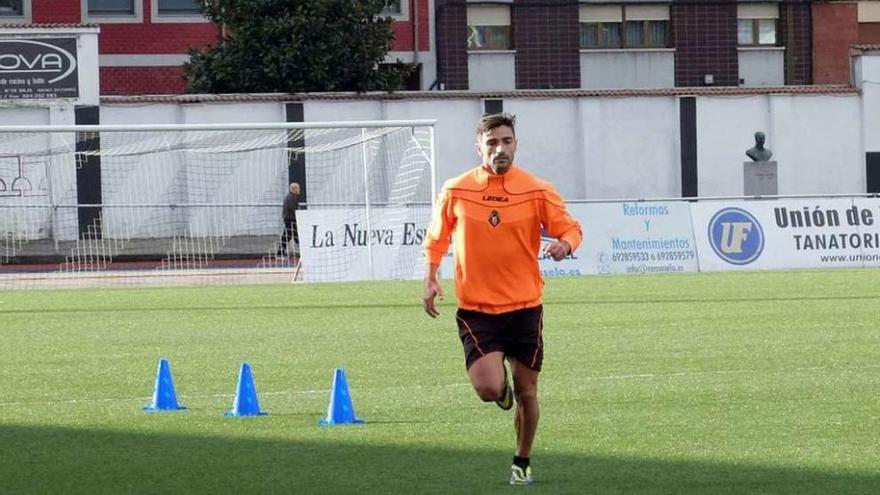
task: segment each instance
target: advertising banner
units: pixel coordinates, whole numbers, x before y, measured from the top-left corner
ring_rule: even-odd
[[[581,223],[584,230],[584,242],[575,253],[558,262],[540,254],[538,263],[544,277],[610,274],[808,268],[859,267],[880,267],[880,198],[809,198],[766,201],[640,202],[568,204],[569,212]],[[422,245],[431,214],[431,207],[373,208],[369,223],[364,209],[301,210],[297,212],[305,279],[312,281],[329,281],[387,279],[419,279],[423,277],[425,261]],[[450,252],[441,265],[441,276],[450,277],[454,271],[451,245]],[[555,240],[546,235],[541,240],[545,244]]]
[[[655,273],[697,271],[697,256],[691,224],[689,204],[685,202],[625,202],[619,203],[569,204],[569,211],[580,221],[584,230],[584,243],[575,254],[578,270],[583,274]],[[542,268],[546,272],[552,265],[552,260],[542,261]]]
[[[701,271],[880,266],[880,199],[836,199],[806,198],[771,201],[735,201],[703,202],[691,204],[692,215]]]
[[[301,210],[296,211],[304,278],[308,281],[341,281],[399,279],[421,279],[424,275],[425,261],[422,245],[431,214],[431,207],[401,207],[397,208],[371,208],[369,218],[364,208],[317,209]]]
[[[851,210],[852,221],[858,216],[858,233],[860,238],[857,242],[861,243],[861,253],[857,256],[862,262],[864,267],[880,267],[880,230],[880,198],[854,198]],[[825,254],[823,266],[833,267],[835,263],[840,262],[840,254]]]
[[[541,253],[538,259],[540,270],[545,277],[562,277],[598,274],[682,272],[697,270],[697,257],[691,224],[689,202],[632,203],[568,204],[569,212],[581,223],[585,233],[585,241],[576,252],[557,262]],[[367,226],[365,209],[349,209],[301,210],[297,212],[305,279],[310,280],[333,281],[383,279],[417,279],[423,277],[425,264],[422,244],[431,214],[431,207],[401,209],[375,208],[371,210],[372,221]],[[440,269],[440,277],[451,277],[454,272],[453,244]],[[544,235],[541,243],[546,244],[556,239]]]
[[[13,39],[0,39],[0,99],[24,99],[75,98],[79,96],[77,52],[77,38],[15,38]]]

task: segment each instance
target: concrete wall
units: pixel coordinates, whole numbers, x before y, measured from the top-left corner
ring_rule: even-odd
[[[698,150],[698,188],[700,196],[742,195],[743,162],[748,160],[744,151],[754,145],[753,134],[761,130],[768,137],[765,146],[773,151],[773,159],[778,162],[778,194],[853,193],[865,192],[864,159],[859,126],[860,103],[858,96],[804,95],[776,95],[734,98],[714,97],[699,98],[697,102]]]
[[[580,60],[581,88],[670,88],[675,86],[675,51],[671,49],[614,49],[612,50],[580,50]]]
[[[486,90],[495,91],[504,91],[516,89],[516,75],[515,52],[500,51],[496,52],[470,51],[468,55],[468,89],[476,91]]]
[[[79,105],[98,105],[100,94],[99,87],[100,85],[97,67],[98,61],[98,51],[99,45],[97,29],[93,29],[94,32],[83,33],[79,33],[77,45],[78,53],[77,58],[79,74],[79,98],[72,103]]]
[[[743,165],[755,131],[763,131],[779,167],[779,194],[861,193],[865,191],[865,151],[880,151],[880,58],[875,51],[853,58],[853,72],[859,79],[860,94],[743,94],[727,96],[696,95],[697,175],[699,196],[735,196],[743,194]],[[681,195],[681,158],[679,98],[673,95],[601,97],[565,97],[550,92],[545,96],[510,96],[503,99],[504,110],[517,114],[519,147],[517,162],[553,182],[567,199],[673,198]],[[282,200],[286,185],[287,155],[277,151],[240,153],[233,159],[210,156],[134,158],[102,158],[104,203],[130,203],[206,201],[220,197],[223,201],[269,203]],[[459,95],[441,99],[303,100],[305,122],[368,120],[436,119],[436,168],[438,185],[479,163],[474,147],[474,124],[483,112],[483,101],[477,96]],[[254,102],[207,104],[103,104],[100,121],[105,124],[143,123],[284,122],[284,102]],[[150,223],[118,212],[104,211],[106,229],[124,231],[139,222],[145,236],[161,234],[169,226],[196,235],[205,228],[267,234],[277,230],[277,210],[265,210],[245,218],[194,209],[187,215]],[[26,236],[43,236],[49,228],[61,239],[76,237],[76,210],[61,210],[51,217],[44,211],[16,217],[5,215],[0,231],[19,231],[24,222],[31,231]],[[33,184],[51,184],[54,203],[76,203],[76,164],[62,156],[47,170],[28,164],[28,180]],[[15,107],[0,109],[0,119],[19,124],[72,124],[73,108],[64,103],[46,107]],[[336,161],[306,157],[310,181],[328,183],[347,179]],[[0,194],[0,204],[48,204],[45,196],[18,197]],[[336,189],[309,184],[310,199],[341,199]],[[0,179],[10,186],[18,174],[16,162],[0,160]],[[220,171],[209,183],[195,183],[194,167]],[[4,154],[31,151],[37,141],[23,141],[19,151],[6,141]],[[69,137],[56,136],[52,147],[71,146]],[[392,176],[376,179],[387,183],[378,190],[388,189]],[[121,146],[102,137],[102,147]],[[376,150],[387,160],[389,149]],[[126,166],[140,170],[126,174]]]
[[[102,161],[102,186],[104,202],[108,204],[136,204],[199,203],[218,202],[247,204],[279,202],[286,190],[287,172],[287,154],[280,148],[225,154],[177,151],[139,156],[107,156]],[[239,208],[190,208],[172,212],[162,209],[133,212],[127,209],[107,208],[103,212],[105,236],[115,238],[167,237],[174,235],[190,235],[197,236],[220,232],[231,234],[270,234],[277,230],[278,211],[266,208],[247,210]],[[103,124],[239,123],[284,122],[284,104],[256,104],[227,103],[210,105],[202,104],[185,105],[109,106],[102,107],[101,120]],[[267,136],[266,131],[249,136],[244,131],[210,137],[203,134],[168,136],[176,148],[193,148],[219,146],[236,141]],[[127,147],[125,137],[116,133],[108,133],[102,140],[102,147]],[[151,137],[158,140],[167,138],[157,133]],[[284,143],[283,132],[279,131],[277,138]]]
[[[873,50],[872,56],[864,55],[857,56],[853,60],[854,73],[859,84],[862,96],[861,101],[861,120],[865,151],[880,152],[880,112],[877,111],[880,107],[880,50]]]
[[[517,161],[558,184],[561,191],[572,199],[668,197],[680,196],[680,158],[678,99],[672,95],[647,97],[504,98],[504,109],[517,114],[520,146]],[[865,85],[864,95],[779,95],[697,96],[699,190],[701,195],[741,195],[741,164],[746,158],[743,152],[753,145],[753,132],[760,130],[767,134],[767,145],[780,165],[780,194],[828,192],[845,193],[862,192],[864,164],[861,123],[865,119],[864,139],[869,149],[880,149],[880,124],[877,117],[864,106],[876,97],[875,84]],[[390,100],[305,100],[304,109],[306,122],[360,120],[437,119],[436,136],[437,177],[441,183],[478,163],[474,148],[474,124],[484,110],[480,99],[464,97],[452,99]],[[103,105],[100,120],[106,124],[139,123],[283,122],[284,104],[276,102],[254,103],[175,105],[171,104]],[[53,113],[42,108],[3,109],[3,118],[23,124],[45,124]]]
[[[390,100],[383,103],[372,101],[349,102],[345,101],[306,101],[304,105],[305,120],[309,122],[341,120],[355,121],[360,120],[433,119],[438,120],[435,136],[437,159],[436,167],[439,184],[475,166],[479,161],[473,144],[475,140],[475,123],[483,112],[481,99],[469,99],[434,101],[404,101]]]
[[[517,161],[557,184],[561,192],[571,199],[677,197],[681,195],[678,99],[673,96],[617,98],[505,98],[504,109],[517,114],[519,147]],[[780,194],[835,193],[864,192],[864,151],[860,137],[861,101],[857,95],[790,95],[697,96],[698,184],[700,195],[741,195],[744,151],[754,145],[753,132],[763,131],[779,165]],[[415,118],[438,118],[437,133],[437,169],[440,182],[478,163],[473,148],[473,125],[483,110],[478,99],[402,100],[346,102],[306,100],[306,121]]]
[[[504,109],[517,115],[518,162],[556,184],[561,193],[571,199],[598,198],[663,197],[680,196],[677,100],[671,97],[647,98],[524,98],[504,100]],[[305,121],[396,119],[436,119],[437,175],[440,183],[477,165],[479,161],[474,145],[475,139],[474,124],[482,113],[482,101],[474,99],[390,101],[305,101]]]
[[[738,51],[740,85],[748,87],[769,86],[784,86],[784,48],[779,47],[769,48],[741,48]]]
[[[674,197],[681,195],[678,99],[672,96],[614,98],[592,97],[504,98],[504,109],[518,115],[517,133],[520,145],[517,161],[557,184],[562,193],[572,199]],[[698,184],[700,195],[741,195],[744,151],[753,145],[753,132],[763,130],[780,168],[780,194],[817,193],[850,193],[864,191],[864,150],[860,122],[865,121],[864,138],[869,149],[880,149],[880,124],[857,95],[741,95],[737,96],[697,96]],[[362,120],[437,119],[436,136],[437,175],[439,184],[478,163],[474,148],[474,124],[484,110],[481,99],[464,97],[439,100],[305,100],[304,109],[306,122]],[[276,102],[255,103],[175,105],[103,105],[100,120],[106,124],[139,123],[283,122],[284,104]],[[19,123],[48,124],[50,113],[46,109],[5,109],[2,114]],[[876,93],[866,90],[862,98],[872,101]]]
[[[680,171],[680,151],[678,123],[678,102],[676,98],[662,97],[653,98],[581,99],[580,106],[584,122],[579,131],[583,146],[582,156],[587,164],[584,188],[568,197],[606,199],[621,198],[676,197],[681,196]]]
[[[68,150],[72,145],[72,135],[43,136],[18,134],[14,136],[9,135],[4,138],[2,151],[0,155],[0,237],[6,233],[15,233],[18,239],[28,240],[45,238],[52,233],[60,239],[74,238],[76,234],[76,209],[62,209],[53,213],[51,209],[35,207],[53,204],[72,204],[76,202],[75,163],[71,154],[63,153],[52,156],[45,156],[46,149]],[[5,122],[13,122],[17,125],[73,124],[74,115],[73,106],[64,101],[57,107],[39,107],[35,106],[6,108],[0,114]],[[4,208],[13,206],[27,206],[21,209]]]

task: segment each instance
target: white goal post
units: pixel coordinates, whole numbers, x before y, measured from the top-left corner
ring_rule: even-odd
[[[0,126],[0,288],[264,282],[288,281],[295,275],[305,281],[325,281],[421,277],[425,265],[420,246],[436,192],[434,119],[343,122],[169,125]],[[299,246],[291,239],[283,251],[282,203],[291,181],[302,184],[301,208],[297,213]]]

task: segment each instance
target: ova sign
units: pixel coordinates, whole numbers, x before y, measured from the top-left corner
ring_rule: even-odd
[[[78,88],[76,42],[76,38],[48,38],[44,39],[0,39],[0,98],[61,98],[78,96]]]

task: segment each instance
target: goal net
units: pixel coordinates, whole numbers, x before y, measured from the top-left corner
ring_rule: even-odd
[[[282,282],[421,278],[424,266],[420,244],[429,220],[434,189],[434,121],[379,121],[342,123],[0,127],[0,288],[17,288]],[[286,235],[281,206],[292,181],[302,186],[295,235]]]

